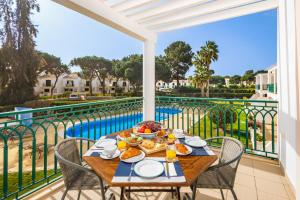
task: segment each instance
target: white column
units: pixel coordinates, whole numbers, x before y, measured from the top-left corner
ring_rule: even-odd
[[[296,174],[297,178],[296,186],[297,190],[296,195],[296,199],[299,200],[300,198],[300,136],[299,132],[300,128],[300,1],[298,0],[294,3],[296,4],[295,9],[296,17],[295,21],[296,27],[296,42],[297,40],[296,47],[297,50],[296,55],[296,77],[297,83],[296,88],[298,89],[297,92],[297,105],[298,103],[297,110],[297,118],[296,116],[297,123],[296,121],[297,126],[296,129],[298,130],[297,135],[296,141],[297,145],[296,152],[297,152],[296,161],[296,166],[297,170]]]
[[[299,5],[296,7],[298,0],[279,0],[278,20],[279,22],[279,33],[278,35],[279,39],[278,48],[279,54],[278,59],[278,82],[279,118],[278,123],[279,145],[279,151],[280,161],[289,180],[296,194],[297,199],[300,200],[300,140],[299,132],[300,124],[300,106],[299,89],[300,85],[299,64],[299,50],[300,46],[296,46],[299,45],[299,15],[296,22],[296,16],[300,13]]]
[[[143,56],[143,120],[155,120],[155,41],[150,40],[146,40],[144,43]]]

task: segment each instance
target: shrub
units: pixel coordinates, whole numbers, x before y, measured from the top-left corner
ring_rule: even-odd
[[[256,141],[262,142],[263,140],[263,136],[262,136],[258,134],[256,134]]]
[[[235,111],[231,109],[227,109],[223,108],[224,109],[220,108],[222,109],[216,111],[212,111],[212,119],[213,123],[219,126],[219,128],[223,128],[225,124],[225,127],[226,125],[231,123],[231,116],[232,118],[232,123],[235,123],[237,120],[237,115],[236,111]]]

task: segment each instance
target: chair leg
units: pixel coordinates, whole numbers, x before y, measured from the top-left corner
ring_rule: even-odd
[[[101,195],[103,200],[105,200],[105,190],[104,185],[102,179],[99,179],[100,183]]]
[[[222,200],[225,200],[223,190],[221,188],[220,190],[222,198]]]
[[[124,187],[121,187],[121,189],[120,200],[123,200],[124,196]]]
[[[180,187],[177,187],[176,190],[177,195],[177,199],[180,200]]]
[[[79,191],[77,200],[79,200],[80,199],[81,191],[80,189]]]
[[[68,191],[67,187],[66,190],[65,190],[61,199],[62,200],[64,200]]]
[[[197,189],[196,185],[197,187],[196,183],[194,183],[192,191],[193,192],[192,196],[192,200],[195,200],[196,198],[196,187]]]
[[[233,188],[230,189],[235,200],[237,200],[237,197],[235,192]]]
[[[127,198],[130,200],[131,199],[130,192],[131,192],[130,189],[132,188],[128,187],[127,194]]]

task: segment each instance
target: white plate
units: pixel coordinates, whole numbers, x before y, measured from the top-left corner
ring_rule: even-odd
[[[179,155],[187,155],[191,154],[193,150],[190,146],[186,145],[183,145],[188,149],[188,153],[186,154],[180,153],[179,150],[178,152],[176,148],[176,154]]]
[[[202,140],[198,137],[197,138],[189,137],[191,138],[186,138],[185,141],[186,144],[193,147],[203,147],[207,145],[206,141]]]
[[[137,163],[134,167],[134,172],[139,176],[146,178],[154,178],[160,176],[164,171],[164,167],[162,163],[154,160],[144,160],[142,161]]]
[[[109,157],[104,154],[103,155],[103,151],[100,155],[100,157],[103,159],[107,159],[108,160],[113,159],[119,156],[121,152],[118,150],[116,150],[115,154],[111,157]]]
[[[137,156],[127,159],[124,160],[121,158],[124,152],[122,152],[120,156],[120,160],[127,163],[131,163],[138,162],[144,159],[145,157],[145,153],[144,152],[140,150],[141,152],[141,154]]]
[[[100,139],[102,140],[98,140],[95,144],[96,147],[103,147],[107,145],[115,145],[116,144],[116,140],[114,139]]]

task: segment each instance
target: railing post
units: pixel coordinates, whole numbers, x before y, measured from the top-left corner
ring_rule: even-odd
[[[147,40],[144,42],[143,59],[143,120],[155,120],[155,41]]]

